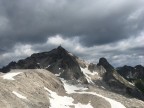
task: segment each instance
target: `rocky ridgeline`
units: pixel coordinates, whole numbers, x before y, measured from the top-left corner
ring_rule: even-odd
[[[77,61],[75,56],[71,56],[71,54],[63,48],[60,45],[59,47],[48,52],[45,52],[33,54],[29,57],[25,59],[21,60],[20,60],[17,62],[12,62],[10,63],[6,66],[1,69],[0,70],[2,72],[8,72],[12,69],[45,69],[50,71],[55,74],[59,74],[61,77],[66,79],[67,80],[78,80],[78,79],[85,83],[87,83],[86,79],[84,77],[83,73],[82,73],[79,65]]]
[[[118,73],[126,79],[128,80],[135,79],[144,79],[144,67],[140,65],[138,65],[134,67],[125,65],[126,66],[120,67],[117,68]]]
[[[60,77],[66,79],[64,80],[69,80],[77,82],[81,82],[87,84],[90,82],[93,84],[99,84],[99,86],[103,86],[108,89],[123,94],[123,93],[127,93],[137,98],[144,100],[144,97],[142,92],[131,82],[130,84],[129,80],[130,81],[127,76],[131,76],[131,72],[127,71],[130,69],[126,67],[117,68],[117,72],[114,68],[105,58],[100,58],[99,63],[97,64],[89,63],[91,64],[86,63],[85,61],[81,60],[80,59],[63,48],[64,47],[59,46],[59,47],[48,52],[45,52],[33,54],[29,57],[25,59],[21,60],[20,60],[17,62],[12,62],[10,63],[6,66],[1,69],[0,70],[2,72],[6,73],[10,71],[12,69],[45,69]],[[139,78],[143,73],[144,72],[142,67],[138,66],[133,69],[137,71],[132,71],[132,76],[135,78]],[[84,73],[83,70],[90,71],[90,73]],[[93,75],[95,71],[96,73],[97,71],[97,75]],[[139,74],[136,72],[139,71]]]

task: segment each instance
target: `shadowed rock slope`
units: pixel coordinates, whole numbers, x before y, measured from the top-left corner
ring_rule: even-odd
[[[25,59],[21,60],[20,60],[17,62],[12,62],[10,63],[6,66],[1,69],[0,70],[1,72],[5,72],[5,73],[11,70],[12,69],[44,69],[48,70],[53,73],[55,74],[59,74],[62,78],[64,78],[68,80],[78,80],[78,79],[85,83],[87,83],[86,79],[84,77],[83,73],[82,73],[79,65],[76,59],[77,59],[77,57],[73,55],[60,46],[59,47],[48,52],[45,52],[33,54],[29,57]]]
[[[106,71],[103,76],[103,80],[111,87],[115,89],[121,90],[125,90],[126,92],[132,96],[142,100],[144,100],[144,95],[142,91],[138,88],[137,89],[137,85],[136,87],[135,84],[126,79],[118,73],[114,67],[110,64],[109,63],[105,58],[100,58],[99,63],[96,65],[103,66],[106,70]]]

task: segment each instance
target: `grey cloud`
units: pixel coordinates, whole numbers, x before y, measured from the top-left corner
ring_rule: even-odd
[[[62,1],[56,0],[41,0],[43,1],[35,0],[0,0],[0,45],[3,50],[0,50],[1,54],[8,52],[13,52],[15,45],[20,44],[24,44],[22,45],[28,44],[32,46],[32,51],[44,51],[49,50],[57,46],[56,45],[46,44],[48,38],[59,34],[62,38],[72,40],[78,36],[79,41],[75,41],[75,43],[85,49],[83,52],[80,52],[75,50],[70,50],[74,53],[79,56],[88,60],[93,57],[98,58],[102,56],[106,57],[111,61],[113,56],[118,55],[130,55],[130,53],[137,53],[138,56],[143,54],[142,51],[143,47],[142,45],[131,48],[130,47],[124,51],[119,51],[119,49],[110,49],[108,50],[104,47],[99,47],[103,50],[97,49],[92,49],[93,46],[98,46],[97,47],[105,45],[110,46],[117,46],[117,42],[128,39],[132,37],[136,37],[140,35],[140,33],[144,31],[144,26],[143,22],[144,16],[144,10],[143,6],[144,4],[143,0],[136,0],[138,1],[132,0],[131,1],[125,0],[116,0],[118,1],[112,0],[113,1],[105,0],[60,0]],[[63,46],[69,49],[74,49],[73,45],[66,46],[66,44]],[[85,51],[89,51],[91,53],[84,52]],[[6,52],[2,51],[5,50]],[[15,54],[11,53],[9,54]],[[94,60],[97,61],[97,59]]]
[[[0,54],[2,54],[6,52],[6,50],[0,49]]]
[[[47,36],[50,36],[56,34],[61,34],[66,37],[77,36],[81,36],[82,43],[87,46],[98,44],[103,44],[112,42],[120,40],[136,34],[130,34],[143,29],[143,25],[140,25],[139,18],[144,18],[144,16],[140,16],[135,22],[139,26],[135,29],[126,26],[133,25],[133,22],[126,22],[127,18],[134,12],[136,11],[138,7],[141,7],[141,0],[135,1],[126,2],[125,0],[115,2],[115,1],[111,2],[105,1],[99,1],[91,0],[93,1],[83,0],[76,0],[72,1],[68,0],[62,0],[59,2],[56,0],[44,0],[40,2],[37,0],[30,0],[32,1],[26,0],[25,1],[19,0],[13,0],[15,1],[5,0],[6,1],[1,0],[2,15],[9,20],[9,25],[7,30],[1,33],[0,39],[5,41],[1,42],[1,46],[6,42],[9,44],[14,44],[19,41],[22,42],[29,42],[33,43],[40,42],[44,42]]]

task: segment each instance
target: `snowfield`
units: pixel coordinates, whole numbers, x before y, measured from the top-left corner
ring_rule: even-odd
[[[96,92],[86,92],[87,88],[80,87],[72,85],[70,85],[67,83],[66,82],[63,78],[61,81],[63,82],[64,86],[65,89],[68,94],[74,93],[83,94],[90,94],[95,95],[99,97],[103,98],[108,101],[111,105],[111,108],[127,108],[119,102],[116,101],[109,98],[103,96],[95,93]],[[92,107],[88,107],[86,108],[90,108]]]
[[[66,82],[67,81],[62,78],[60,78],[64,85],[64,87],[66,91],[67,94],[76,93],[78,93],[75,91],[84,91],[89,89],[87,88],[85,88],[79,85],[80,86],[76,85],[78,86],[71,85],[66,83]]]
[[[11,80],[15,80],[13,77],[18,75],[19,74],[23,72],[9,72],[11,73],[7,73],[4,75],[0,77],[3,77],[3,79]]]
[[[74,103],[74,99],[71,97],[64,96],[60,96],[56,93],[52,91],[45,87],[44,88],[47,92],[48,90],[48,94],[50,97],[50,108],[72,108],[70,107],[79,108],[93,108],[90,104],[90,103],[86,105],[84,105],[80,103],[74,104],[73,101]]]
[[[81,69],[82,71],[85,76],[86,80],[87,78],[88,83],[94,84],[94,83],[91,78],[90,76],[94,76],[99,74],[96,72],[90,72],[88,69],[88,65],[86,68],[82,68],[81,66]]]

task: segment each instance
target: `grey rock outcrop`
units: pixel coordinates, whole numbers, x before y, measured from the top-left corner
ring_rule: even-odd
[[[92,72],[94,71],[98,72],[99,76],[104,77],[102,76],[106,73],[106,69],[101,65],[99,65],[91,63],[88,65],[88,69]]]

